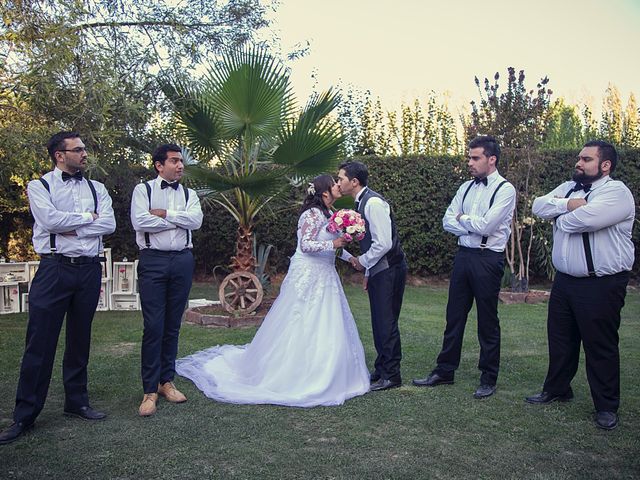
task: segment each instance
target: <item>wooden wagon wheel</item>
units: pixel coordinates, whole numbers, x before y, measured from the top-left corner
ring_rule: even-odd
[[[258,278],[253,273],[239,271],[230,274],[223,280],[219,288],[219,297],[221,304],[229,313],[246,314],[250,313],[256,310],[261,303],[263,298],[263,288]]]

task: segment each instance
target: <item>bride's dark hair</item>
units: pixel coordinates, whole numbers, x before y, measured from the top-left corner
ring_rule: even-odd
[[[315,177],[309,185],[304,189],[307,193],[299,213],[301,214],[307,210],[313,208],[319,208],[327,218],[331,216],[331,212],[325,204],[322,197],[323,193],[328,191],[331,195],[331,189],[335,183],[333,177],[330,175],[325,174]]]

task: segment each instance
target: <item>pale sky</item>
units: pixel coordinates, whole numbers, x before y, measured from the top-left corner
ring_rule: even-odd
[[[452,107],[459,107],[478,97],[473,76],[492,78],[497,70],[505,80],[509,66],[525,70],[527,87],[532,89],[545,74],[550,78],[549,86],[554,92],[553,98],[563,97],[571,103],[593,103],[598,111],[609,81],[621,91],[624,109],[631,90],[640,102],[640,0],[301,0],[280,0],[280,5],[273,16],[272,32],[280,37],[282,48],[288,52],[297,43],[310,41],[310,53],[291,64],[293,85],[298,99],[304,101],[313,90],[315,73],[318,91],[340,84],[350,84],[379,96],[387,108],[394,108],[401,102],[426,97],[431,90],[449,97]]]

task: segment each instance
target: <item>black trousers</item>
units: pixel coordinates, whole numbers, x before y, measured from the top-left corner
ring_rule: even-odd
[[[450,281],[446,317],[446,324],[442,349],[437,358],[437,366],[433,373],[437,373],[444,378],[453,379],[455,370],[459,367],[464,332],[469,312],[475,298],[477,313],[477,332],[480,345],[480,355],[478,367],[481,372],[480,384],[495,385],[497,381],[500,361],[500,329],[497,308],[500,285],[504,270],[504,252],[460,247],[454,259],[454,265]]]
[[[194,264],[193,256],[190,249],[169,252],[147,249],[142,249],[140,253],[138,268],[139,287],[144,326],[141,356],[141,370],[144,393],[155,393],[158,389],[158,384],[173,381],[175,374],[175,361],[177,353],[180,325],[192,283]]]
[[[398,323],[407,276],[407,265],[405,260],[376,274],[368,279],[368,291],[371,313],[373,336],[377,355],[374,365],[375,372],[382,378],[401,382],[400,363],[402,356],[400,335]]]
[[[578,278],[558,272],[553,283],[548,308],[548,318],[547,323],[549,351],[549,367],[543,390],[553,394],[561,394],[567,392],[578,368],[581,342],[584,348],[586,361],[586,371],[594,405],[597,411],[617,411],[619,406],[620,390],[620,368],[618,342],[618,331],[620,324],[620,314],[624,303],[630,272],[622,272],[611,276]]]
[[[34,422],[44,406],[51,378],[58,340],[64,318],[66,313],[66,345],[63,360],[63,380],[65,392],[65,409],[78,409],[89,404],[87,388],[87,370],[90,348],[91,326],[99,298],[101,282],[101,267],[99,263],[77,265],[60,262],[53,258],[42,258],[31,286],[29,297],[29,316],[24,353],[21,366],[14,413],[14,421],[29,424]]]

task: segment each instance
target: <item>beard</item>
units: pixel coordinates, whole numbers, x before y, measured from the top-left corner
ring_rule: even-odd
[[[598,164],[598,173],[594,175],[587,175],[583,172],[576,170],[572,177],[573,181],[578,182],[584,184],[591,184],[604,176],[600,164]]]

